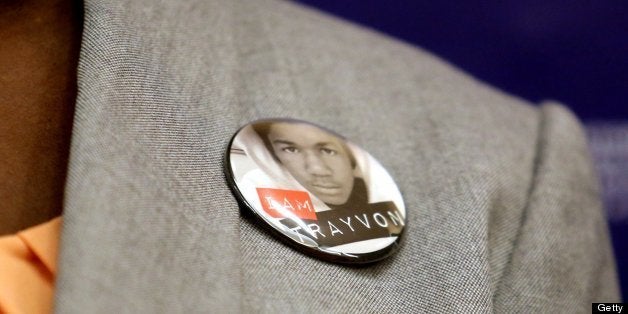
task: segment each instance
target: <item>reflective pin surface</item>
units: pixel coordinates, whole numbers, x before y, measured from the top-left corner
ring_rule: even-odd
[[[284,119],[271,119],[253,122],[240,129],[232,139],[227,152],[225,168],[227,179],[245,212],[251,212],[255,220],[276,236],[298,250],[325,260],[342,263],[367,263],[379,260],[391,254],[397,249],[406,221],[406,212],[400,192],[388,172],[368,153],[333,132],[304,121]]]

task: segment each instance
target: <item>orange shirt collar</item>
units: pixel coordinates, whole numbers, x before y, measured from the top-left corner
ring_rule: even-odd
[[[61,226],[61,217],[57,217],[57,218],[42,224],[30,228],[17,233],[17,235],[32,251],[52,274],[56,274],[57,268],[57,257],[59,237]]]

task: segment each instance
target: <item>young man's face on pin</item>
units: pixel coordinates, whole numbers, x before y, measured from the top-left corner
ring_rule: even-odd
[[[325,203],[333,205],[341,205],[347,201],[353,189],[354,181],[354,170],[349,153],[338,137],[317,127],[301,123],[276,123],[271,126],[268,135],[268,139],[273,149],[275,155],[300,184]]]

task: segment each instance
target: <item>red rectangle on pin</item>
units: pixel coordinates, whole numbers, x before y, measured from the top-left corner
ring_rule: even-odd
[[[286,218],[287,214],[291,213],[302,219],[311,220],[316,220],[317,218],[314,208],[308,193],[304,191],[289,190],[265,188],[256,188],[257,192],[264,211],[272,217],[277,218]]]

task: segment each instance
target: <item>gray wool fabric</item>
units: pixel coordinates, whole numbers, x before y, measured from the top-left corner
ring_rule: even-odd
[[[59,313],[365,312],[372,313],[424,312],[453,313],[590,313],[591,302],[619,301],[614,264],[596,182],[581,127],[572,114],[558,104],[544,104],[537,108],[474,80],[429,53],[291,3],[275,1],[157,1],[85,0],[85,22],[78,77],[79,87],[67,185],[55,310]],[[350,267],[328,263],[306,256],[281,243],[243,216],[223,174],[223,160],[229,139],[239,127],[257,118],[286,117],[310,121],[338,132],[370,152],[390,171],[404,197],[409,220],[399,253],[372,266]]]

